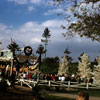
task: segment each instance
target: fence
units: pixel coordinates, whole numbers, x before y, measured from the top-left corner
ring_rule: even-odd
[[[28,86],[30,88],[35,87],[37,85],[45,86],[54,87],[59,87],[72,88],[82,88],[91,89],[89,88],[94,89],[100,89],[100,84],[88,83],[82,83],[67,81],[54,81],[48,80],[50,81],[46,80],[36,80],[38,81],[24,79],[17,79],[16,83],[20,83],[22,87],[23,83],[24,84]]]

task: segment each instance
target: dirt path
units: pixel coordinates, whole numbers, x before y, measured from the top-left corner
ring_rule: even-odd
[[[73,94],[63,93],[59,93],[47,91],[45,92],[48,93],[50,95],[57,96],[61,97],[68,98],[76,99],[77,97],[77,95]],[[32,89],[28,87],[24,87],[18,86],[15,88],[18,88],[25,92],[25,91],[30,92],[32,92]],[[100,100],[100,97],[93,97],[91,95],[89,100]]]
[[[28,88],[17,86],[16,85],[16,89],[10,88],[7,89],[9,90],[2,92],[0,92],[0,100],[35,100],[33,95],[32,94],[32,90]]]
[[[13,97],[14,98],[10,97],[4,98],[6,97],[1,98],[1,100],[6,100],[10,99],[11,100],[19,100],[17,99],[22,100],[34,100],[33,96],[32,95],[32,89],[28,87],[20,86],[16,86],[16,88],[17,89],[13,90],[13,94],[12,93],[11,91],[11,95],[13,95]],[[76,99],[77,97],[77,95],[65,93],[59,93],[47,91],[44,91],[50,95],[61,97],[68,98]],[[93,97],[91,95],[89,100],[100,100],[100,97]],[[16,96],[17,96],[17,97],[16,98]]]

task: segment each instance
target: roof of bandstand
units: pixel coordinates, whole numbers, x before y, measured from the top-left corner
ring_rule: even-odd
[[[38,57],[34,56],[30,56],[22,55],[17,54],[16,57],[18,61],[18,62],[22,63],[26,61],[26,60],[30,60],[34,62],[35,61],[37,61]],[[13,58],[12,53],[13,52],[9,51],[3,54],[1,54],[0,59],[0,63],[3,62],[1,63],[5,62],[3,63],[7,62],[11,62]]]

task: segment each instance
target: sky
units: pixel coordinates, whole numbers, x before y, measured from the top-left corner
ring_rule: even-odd
[[[11,38],[22,48],[28,45],[29,45],[32,47],[34,52],[36,52],[38,46],[44,43],[41,43],[41,39],[43,39],[42,35],[44,31],[45,28],[48,27],[50,31],[51,36],[47,47],[47,57],[54,57],[59,56],[60,60],[63,55],[64,57],[64,50],[68,47],[71,52],[70,56],[75,60],[73,61],[78,61],[78,59],[77,59],[80,55],[81,53],[86,52],[89,57],[90,55],[90,60],[92,61],[99,55],[100,51],[100,43],[95,41],[94,42],[89,39],[85,38],[86,37],[81,38],[78,36],[73,37],[66,40],[63,36],[62,33],[66,31],[61,28],[61,25],[66,25],[69,23],[67,22],[66,22],[62,16],[58,16],[57,13],[63,13],[63,9],[61,6],[57,7],[58,6],[53,6],[51,1],[48,5],[48,0],[0,0],[0,41],[2,42],[1,49],[6,49],[8,44],[10,44],[11,40]]]

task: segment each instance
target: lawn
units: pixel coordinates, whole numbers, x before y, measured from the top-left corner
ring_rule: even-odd
[[[52,96],[47,94],[43,94],[42,97],[43,98],[46,100],[74,100],[76,99],[64,98],[56,96]]]
[[[73,94],[79,95],[77,94],[81,91],[87,91],[88,92],[90,96],[99,97],[100,97],[100,89],[73,89],[65,90],[63,89],[57,92],[61,92]]]
[[[47,86],[46,90],[49,91],[53,92],[66,93],[79,95],[77,94],[81,91],[87,91],[88,92],[90,96],[99,97],[100,97],[100,89],[83,89],[69,88],[70,89],[66,88],[57,88],[55,89],[49,88]]]

